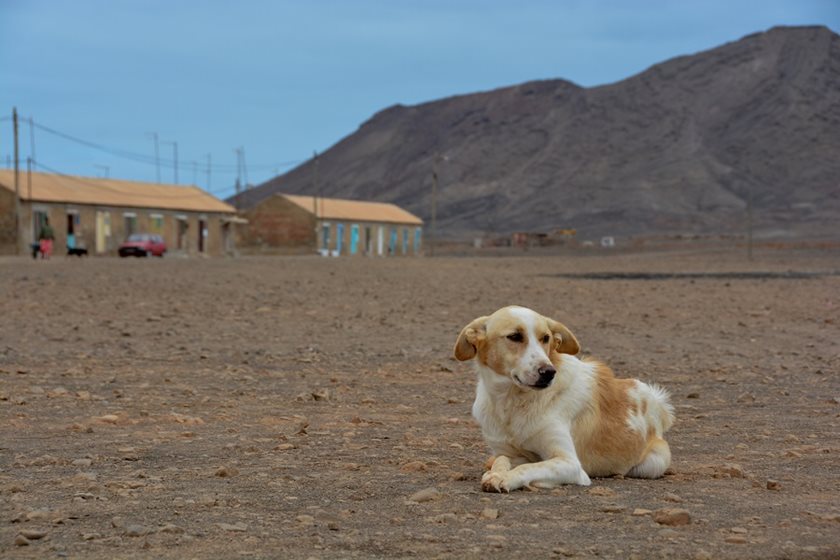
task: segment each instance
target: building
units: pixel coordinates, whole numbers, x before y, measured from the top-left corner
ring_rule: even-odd
[[[91,255],[116,255],[118,246],[132,233],[149,233],[161,235],[167,244],[169,254],[222,256],[235,250],[235,225],[243,220],[236,218],[234,208],[195,186],[182,186],[42,173],[19,172],[18,186],[20,203],[16,205],[14,170],[0,170],[0,252],[11,254],[27,252],[37,240],[42,225],[47,217],[55,233],[54,252],[58,255],[69,249],[84,248]]]
[[[244,250],[310,253],[317,252],[324,255],[358,255],[379,256],[420,255],[422,250],[423,220],[393,204],[284,194],[275,194],[262,200],[241,214],[248,222],[248,227],[241,230],[240,245]]]

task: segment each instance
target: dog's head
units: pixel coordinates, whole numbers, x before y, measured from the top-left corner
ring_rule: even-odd
[[[455,344],[454,355],[460,362],[476,358],[481,365],[500,375],[509,377],[517,386],[542,390],[551,385],[555,375],[560,353],[577,354],[580,350],[579,343],[566,326],[559,322],[543,316],[528,308],[513,306],[500,309],[491,315],[477,318],[463,328]]]

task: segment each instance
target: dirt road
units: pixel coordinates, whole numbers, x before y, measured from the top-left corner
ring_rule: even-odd
[[[840,276],[791,277],[784,272],[840,270],[838,254],[761,252],[748,264],[740,254],[674,252],[604,257],[386,259],[248,258],[229,260],[4,259],[0,269],[0,558],[566,558],[839,558],[840,554]],[[671,472],[662,480],[596,479],[591,486],[496,494],[481,493],[479,481],[488,452],[470,415],[475,380],[470,366],[450,360],[451,348],[463,324],[511,302],[526,305],[567,323],[581,341],[585,353],[607,361],[619,375],[658,382],[671,391],[678,419],[669,436],[674,458]],[[686,514],[666,518],[663,509],[686,510]]]

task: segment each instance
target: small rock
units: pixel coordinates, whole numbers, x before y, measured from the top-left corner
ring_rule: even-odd
[[[766,482],[766,488],[769,490],[779,491],[782,487],[780,483],[777,481],[772,479],[768,479]]]
[[[286,451],[294,449],[297,447],[295,444],[289,443],[285,443],[275,446],[273,449],[277,451]]]
[[[744,472],[741,466],[737,464],[729,463],[721,466],[716,469],[721,474],[730,476],[732,478],[744,478]]]
[[[29,540],[38,540],[43,538],[47,535],[47,531],[42,529],[21,529],[19,533]]]
[[[139,537],[145,535],[149,532],[147,528],[141,525],[137,524],[130,524],[125,526],[125,535],[131,537]]]
[[[667,493],[663,495],[663,500],[670,502],[678,503],[682,503],[683,499],[679,496],[673,493]]]
[[[746,528],[738,527],[733,527],[729,530],[733,533],[738,534],[747,534],[747,532],[748,532]]]
[[[101,538],[101,534],[94,532],[92,533],[82,533],[81,537],[82,537],[83,540],[88,541],[97,539]]]
[[[169,523],[158,529],[158,532],[161,533],[180,534],[184,533],[184,529],[176,525]]]
[[[330,393],[328,389],[319,389],[311,393],[312,397],[315,401],[330,401]]]
[[[247,526],[241,522],[237,522],[236,524],[220,523],[215,524],[220,528],[225,531],[238,532],[243,532],[247,531]]]
[[[30,542],[27,538],[22,535],[18,534],[15,539],[14,544],[18,546],[27,546],[31,543]]]
[[[602,512],[611,513],[620,513],[626,511],[627,507],[622,505],[616,504],[611,504],[602,507],[601,510]]]
[[[498,519],[499,513],[498,509],[492,508],[484,508],[481,513],[481,518],[493,520]]]
[[[632,515],[635,516],[644,516],[649,515],[654,512],[652,512],[652,510],[641,508],[637,508],[633,510]]]
[[[309,526],[314,525],[316,519],[312,516],[303,514],[296,517],[296,521],[302,525]]]
[[[697,392],[693,392],[686,395],[687,400],[688,399],[698,399],[699,397],[699,393]]]
[[[430,487],[414,493],[407,499],[411,502],[421,503],[426,502],[434,501],[439,499],[442,497],[440,493],[435,487]]]
[[[588,489],[587,492],[592,495],[596,496],[607,497],[613,496],[617,493],[611,489],[603,486],[595,486]]]
[[[72,461],[72,465],[74,466],[81,467],[87,467],[91,466],[92,462],[92,460],[88,458],[81,458]]]
[[[239,473],[238,469],[234,467],[223,466],[215,471],[215,476],[224,478],[228,477],[232,477],[238,475]]]
[[[748,542],[745,536],[737,535],[732,535],[725,538],[725,542],[732,544],[745,544]]]
[[[712,556],[708,551],[701,549],[696,552],[694,556],[694,560],[712,560]]]
[[[428,470],[427,464],[421,461],[412,461],[402,465],[400,468],[400,472],[424,472]]]
[[[660,524],[670,526],[679,526],[691,524],[691,517],[689,512],[685,509],[673,508],[663,508],[653,512],[653,517],[654,521]]]
[[[740,395],[736,398],[736,402],[741,403],[748,403],[755,402],[756,398],[754,395],[748,392],[745,392]]]
[[[93,420],[98,421],[103,423],[116,424],[119,420],[119,416],[112,414],[108,414],[98,417],[94,417]]]

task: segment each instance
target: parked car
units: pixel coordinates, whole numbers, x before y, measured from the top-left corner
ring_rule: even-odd
[[[165,242],[160,235],[139,233],[135,233],[130,235],[126,241],[121,244],[118,250],[120,257],[126,257],[131,256],[144,257],[149,255],[162,257],[167,249]]]

